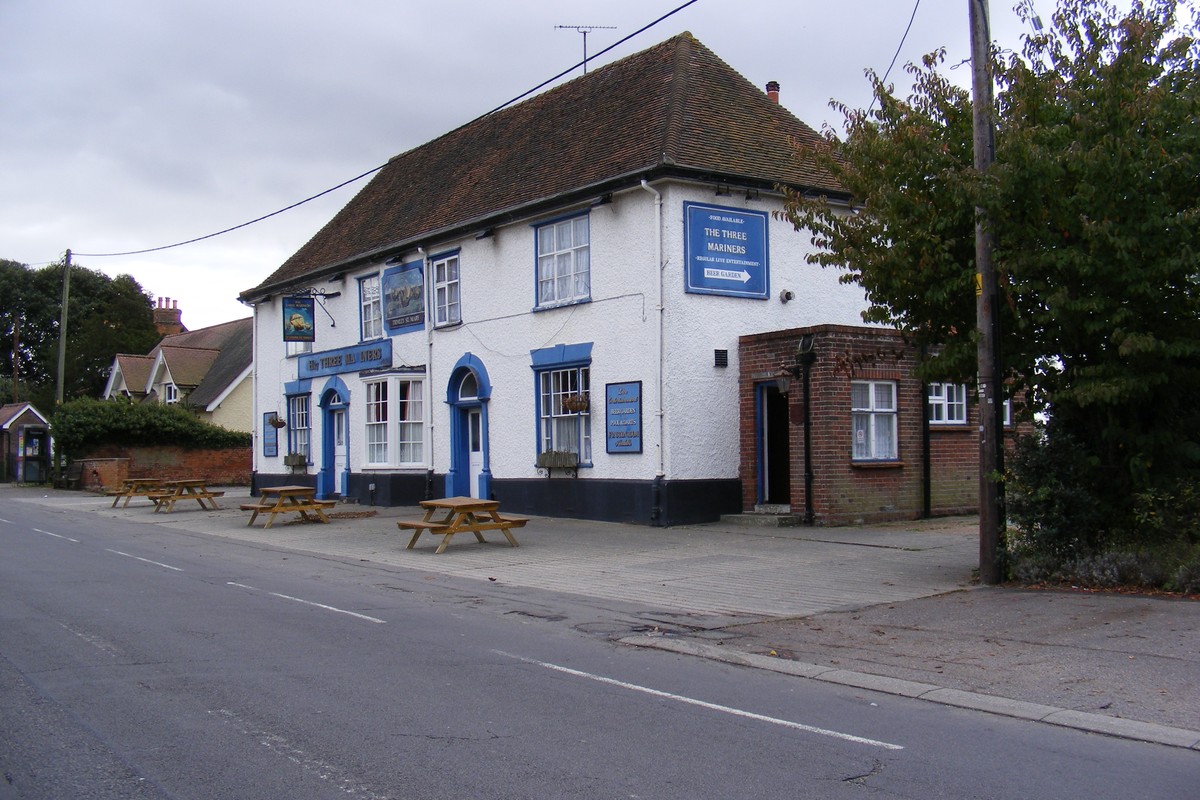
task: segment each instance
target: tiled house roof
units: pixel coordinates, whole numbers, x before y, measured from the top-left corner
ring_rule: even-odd
[[[392,159],[330,222],[261,284],[241,295],[253,301],[301,280],[346,269],[361,260],[376,258],[519,218],[649,180],[671,176],[770,188],[780,184],[843,195],[834,180],[805,166],[796,155],[796,143],[824,146],[823,138],[739,74],[687,32],[594,71],[516,105],[478,119]]]
[[[155,356],[149,355],[144,356],[125,354],[117,354],[116,359],[116,366],[122,376],[125,386],[133,397],[144,397],[144,390],[155,360]]]
[[[0,406],[0,429],[8,429],[12,423],[20,418],[27,413],[41,421],[44,424],[48,424],[48,420],[30,403],[14,403]]]
[[[116,362],[132,395],[136,397],[148,396],[147,391],[152,395],[152,373],[160,362],[168,369],[175,384],[189,393],[189,400],[194,406],[205,407],[222,395],[251,365],[253,319],[248,317],[200,329],[167,336],[146,356],[117,354]]]

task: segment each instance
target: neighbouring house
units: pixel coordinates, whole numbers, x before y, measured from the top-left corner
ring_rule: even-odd
[[[233,430],[252,431],[253,383],[252,354],[252,318],[246,318],[192,331],[186,331],[180,323],[178,305],[164,307],[161,302],[155,310],[155,322],[160,330],[170,332],[146,355],[117,354],[102,398],[127,398],[135,402],[181,403],[192,409],[202,420]]]
[[[467,124],[393,158],[346,206],[286,262],[240,298],[255,309],[254,487],[306,482],[325,496],[396,506],[443,494],[494,497],[509,511],[664,525],[710,521],[723,514],[777,508],[821,522],[955,512],[972,509],[977,478],[968,456],[976,450],[965,386],[924,386],[911,375],[915,359],[893,330],[863,325],[864,293],[805,259],[814,250],[810,238],[773,213],[783,210],[782,184],[850,205],[845,190],[797,156],[797,146],[825,147],[825,140],[780,105],[778,84],[759,89],[686,33]]]
[[[0,406],[0,481],[21,483],[43,483],[50,479],[51,440],[48,420],[30,403],[14,403]]]

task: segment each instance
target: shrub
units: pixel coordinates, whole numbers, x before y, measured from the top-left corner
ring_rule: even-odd
[[[192,448],[251,447],[252,438],[249,433],[233,431],[199,420],[183,406],[151,403],[133,404],[128,402],[81,399],[62,404],[54,413],[51,420],[51,430],[59,451],[71,458],[78,457],[99,446],[110,444],[126,446],[147,446],[162,445]]]
[[[1018,538],[1024,547],[1054,558],[1063,559],[1098,550],[1115,525],[1120,525],[1119,515],[1105,494],[1099,468],[1083,447],[1077,445],[1072,437],[1062,432],[1039,431],[1036,435],[1021,437],[1010,457],[1006,484],[1006,500],[1009,520],[1019,533]]]

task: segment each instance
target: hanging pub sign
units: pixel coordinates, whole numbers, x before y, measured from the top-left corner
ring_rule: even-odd
[[[769,271],[767,226],[768,214],[761,212],[685,201],[685,292],[759,299],[767,299],[769,294]]]
[[[295,297],[283,297],[283,341],[288,342],[315,342],[315,297]]]

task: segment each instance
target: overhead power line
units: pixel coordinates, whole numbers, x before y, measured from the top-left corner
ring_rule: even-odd
[[[77,257],[97,258],[140,255],[180,247],[220,236],[258,223],[291,210],[328,194],[380,171],[385,167],[386,163],[380,165],[316,194],[275,211],[225,229],[171,244],[131,251],[103,253],[73,253]],[[460,129],[521,100],[556,80],[568,74],[582,65],[586,67],[587,62],[601,56],[634,37],[653,27],[699,0],[689,0],[676,8],[590,57],[585,56],[583,60],[529,90],[464,124]]]

